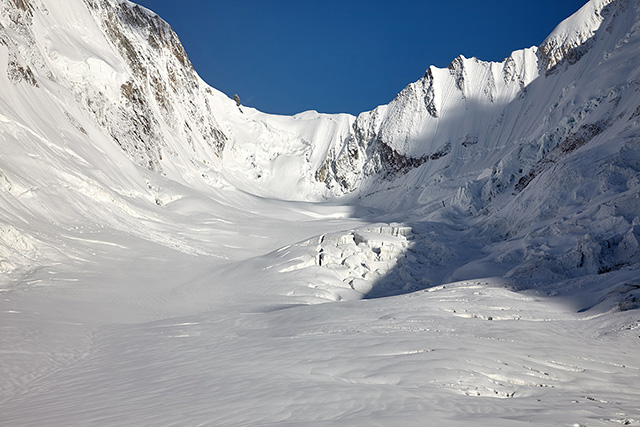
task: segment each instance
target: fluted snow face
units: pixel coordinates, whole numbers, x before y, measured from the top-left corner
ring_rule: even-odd
[[[335,191],[352,191],[367,177],[380,173],[387,177],[396,173],[404,173],[428,162],[442,159],[459,146],[466,148],[492,136],[495,128],[499,126],[504,117],[506,107],[526,93],[526,88],[538,75],[538,62],[535,47],[515,52],[501,63],[486,62],[473,58],[457,57],[446,70],[430,67],[423,78],[403,89],[389,105],[362,114],[356,119],[351,137],[346,144],[351,148],[338,147],[334,148],[319,178]],[[336,177],[325,173],[332,170]],[[347,178],[354,173],[359,176]],[[487,124],[493,125],[493,129],[488,128]]]
[[[369,187],[380,187],[373,176],[388,178],[400,176],[412,170],[424,180],[428,176],[437,177],[443,170],[447,174],[469,172],[480,174],[484,168],[495,168],[512,156],[514,151],[546,151],[560,141],[548,142],[549,134],[558,133],[554,126],[562,116],[578,116],[577,129],[599,119],[589,117],[589,98],[600,99],[610,91],[620,92],[619,87],[633,81],[628,70],[611,74],[609,81],[601,82],[606,89],[592,85],[583,74],[588,70],[605,70],[616,65],[614,51],[625,57],[636,55],[629,43],[635,36],[638,8],[626,0],[612,1],[594,0],[557,27],[539,49],[534,47],[514,52],[501,63],[486,62],[473,58],[458,57],[445,69],[430,67],[423,78],[403,89],[390,104],[362,114],[356,120],[350,137],[341,146],[333,147],[325,164],[317,176],[336,194],[352,192],[366,181]],[[563,75],[549,75],[562,64],[567,64]],[[518,174],[522,166],[529,167],[529,160],[522,157],[516,162],[523,163],[513,173]],[[581,94],[577,99],[566,96],[569,91]],[[513,187],[515,183],[509,179],[501,184]],[[515,176],[516,182],[523,177]]]

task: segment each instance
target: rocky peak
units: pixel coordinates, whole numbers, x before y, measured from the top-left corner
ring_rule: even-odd
[[[169,155],[174,158],[181,155],[187,163],[194,156],[201,162],[218,157],[222,154],[226,138],[211,111],[212,93],[195,72],[177,36],[168,24],[156,15],[140,6],[121,0],[82,0],[71,6],[75,12],[63,18],[79,21],[66,23],[83,28],[84,34],[70,34],[56,23],[59,6],[49,0],[1,0],[0,43],[8,47],[8,78],[15,84],[25,82],[37,88],[45,81],[54,82],[68,88],[83,105],[86,112],[137,164],[158,172],[164,172],[163,161]],[[186,151],[167,141],[175,140],[176,135],[187,141],[190,149]],[[69,45],[85,46],[89,38],[91,49],[68,50]],[[55,49],[49,49],[49,40],[61,40]],[[98,57],[91,57],[90,51],[100,52]]]
[[[451,74],[454,79],[456,87],[461,91],[464,98],[465,94],[465,83],[464,56],[460,55],[455,59],[451,62],[447,68]]]
[[[548,75],[552,73],[561,65],[565,63],[570,65],[575,63],[592,47],[594,34],[604,20],[603,11],[608,5],[626,3],[628,0],[591,0],[576,13],[558,25],[552,33],[543,41],[538,50],[542,70]]]

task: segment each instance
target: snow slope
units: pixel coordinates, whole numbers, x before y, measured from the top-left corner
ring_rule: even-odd
[[[640,201],[639,4],[630,0],[592,0],[558,27],[540,46],[517,51],[500,64],[459,57],[446,69],[429,68],[422,79],[408,86],[390,103],[356,117],[305,112],[291,117],[269,115],[237,103],[201,81],[172,29],[154,13],[125,0],[0,0],[0,425],[351,425],[640,425],[639,301]]]

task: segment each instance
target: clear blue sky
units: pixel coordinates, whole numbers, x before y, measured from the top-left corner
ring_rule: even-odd
[[[312,109],[329,113],[345,112],[356,114],[389,102],[407,84],[419,79],[430,65],[445,67],[459,54],[486,60],[501,61],[514,50],[540,44],[555,26],[582,6],[585,0],[317,0],[133,0],[157,13],[172,26],[180,38],[196,70],[207,83],[232,97],[236,92],[244,104],[272,113],[291,114]]]

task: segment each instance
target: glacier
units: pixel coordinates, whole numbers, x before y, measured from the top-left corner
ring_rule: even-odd
[[[197,74],[173,29],[156,14],[128,0],[0,0],[0,419],[0,424],[27,426],[213,425],[217,426],[318,425],[640,425],[640,318],[640,98],[640,5],[632,0],[592,0],[561,24],[538,46],[516,51],[500,63],[459,56],[446,68],[429,67],[422,78],[403,89],[392,102],[357,116],[306,111],[293,116],[270,115],[240,104],[205,83]]]

